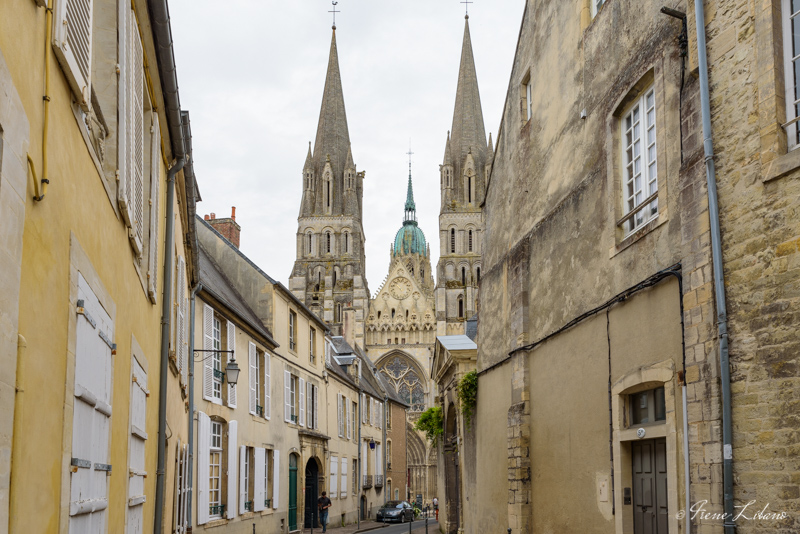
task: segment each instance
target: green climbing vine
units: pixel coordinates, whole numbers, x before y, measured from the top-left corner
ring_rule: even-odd
[[[439,437],[443,434],[443,420],[441,407],[438,406],[429,408],[420,414],[419,418],[415,425],[415,429],[425,433],[427,438],[434,448],[437,446]]]
[[[457,386],[457,392],[461,411],[464,417],[466,429],[470,429],[476,406],[478,387],[478,380],[477,371],[473,370],[462,377]]]

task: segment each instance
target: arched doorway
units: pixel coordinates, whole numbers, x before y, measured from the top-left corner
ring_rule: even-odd
[[[289,505],[288,516],[289,530],[292,531],[297,530],[297,480],[298,458],[297,454],[290,454],[289,461]]]
[[[304,518],[304,528],[309,526],[318,527],[319,523],[317,503],[319,496],[319,466],[316,458],[312,457],[308,461],[305,468],[305,495]]]
[[[460,524],[460,492],[459,465],[457,439],[456,409],[453,403],[449,403],[446,415],[444,441],[445,485],[446,498],[445,507],[446,518],[445,533],[450,534],[457,534]]]
[[[366,496],[362,495],[360,500],[361,514],[361,520],[366,520],[370,518],[367,515],[367,501]]]

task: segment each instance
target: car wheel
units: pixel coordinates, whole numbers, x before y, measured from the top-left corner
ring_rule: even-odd
[[[401,523],[405,523],[405,515],[403,512],[401,515]]]

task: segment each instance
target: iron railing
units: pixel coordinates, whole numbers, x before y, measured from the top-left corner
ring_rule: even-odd
[[[375,475],[375,481],[374,486],[377,488],[383,487],[384,483],[384,476],[382,475]]]
[[[219,505],[211,505],[210,508],[210,515],[213,516],[224,516],[226,504],[221,504]]]

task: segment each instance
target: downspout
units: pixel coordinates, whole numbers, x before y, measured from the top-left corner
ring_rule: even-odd
[[[172,282],[173,260],[175,242],[174,235],[174,214],[175,175],[184,167],[186,157],[182,155],[169,170],[167,180],[165,244],[162,305],[161,336],[159,394],[159,424],[157,441],[158,451],[154,530],[154,534],[162,534],[163,513],[165,485],[166,429],[167,387],[169,372],[168,366],[172,299]]]
[[[168,362],[169,356],[170,314],[172,307],[172,284],[173,258],[175,242],[174,230],[175,176],[183,167],[187,158],[183,132],[183,122],[181,113],[176,70],[167,0],[148,0],[148,5],[156,54],[160,83],[165,105],[165,111],[174,162],[168,173],[167,180],[164,265],[162,306],[159,390],[159,415],[157,443],[158,455],[156,477],[156,491],[153,530],[154,534],[162,534],[165,493],[166,427],[167,382],[169,374]]]
[[[363,489],[362,471],[363,473],[361,452],[362,450],[362,427],[363,417],[362,412],[363,408],[362,403],[362,390],[359,383],[359,398],[357,419],[358,421],[358,461],[357,488],[359,489],[357,503],[357,527],[360,531],[361,502],[362,504],[361,496]]]
[[[187,501],[187,517],[192,518],[193,476],[194,456],[193,452],[194,440],[194,412],[195,408],[194,403],[194,359],[195,315],[195,298],[197,293],[202,290],[202,284],[198,283],[193,289],[190,296],[190,324],[189,345],[188,392],[189,411],[188,432],[189,463],[188,468],[188,479],[189,495]]]
[[[708,71],[705,33],[704,0],[695,0],[695,12],[700,82],[700,90],[703,134],[704,155],[706,170],[711,238],[712,258],[717,315],[717,321],[719,340],[719,358],[721,378],[723,443],[723,482],[724,530],[725,534],[735,534],[733,491],[733,470],[730,371],[727,325],[727,314],[722,263],[722,251],[712,137],[710,107]]]
[[[388,396],[384,395],[384,399],[382,418],[382,441],[383,445],[382,472],[384,486],[383,496],[384,494],[384,505],[387,501],[386,482],[387,473],[386,475],[387,461],[387,441],[386,418],[386,410],[389,405]]]

